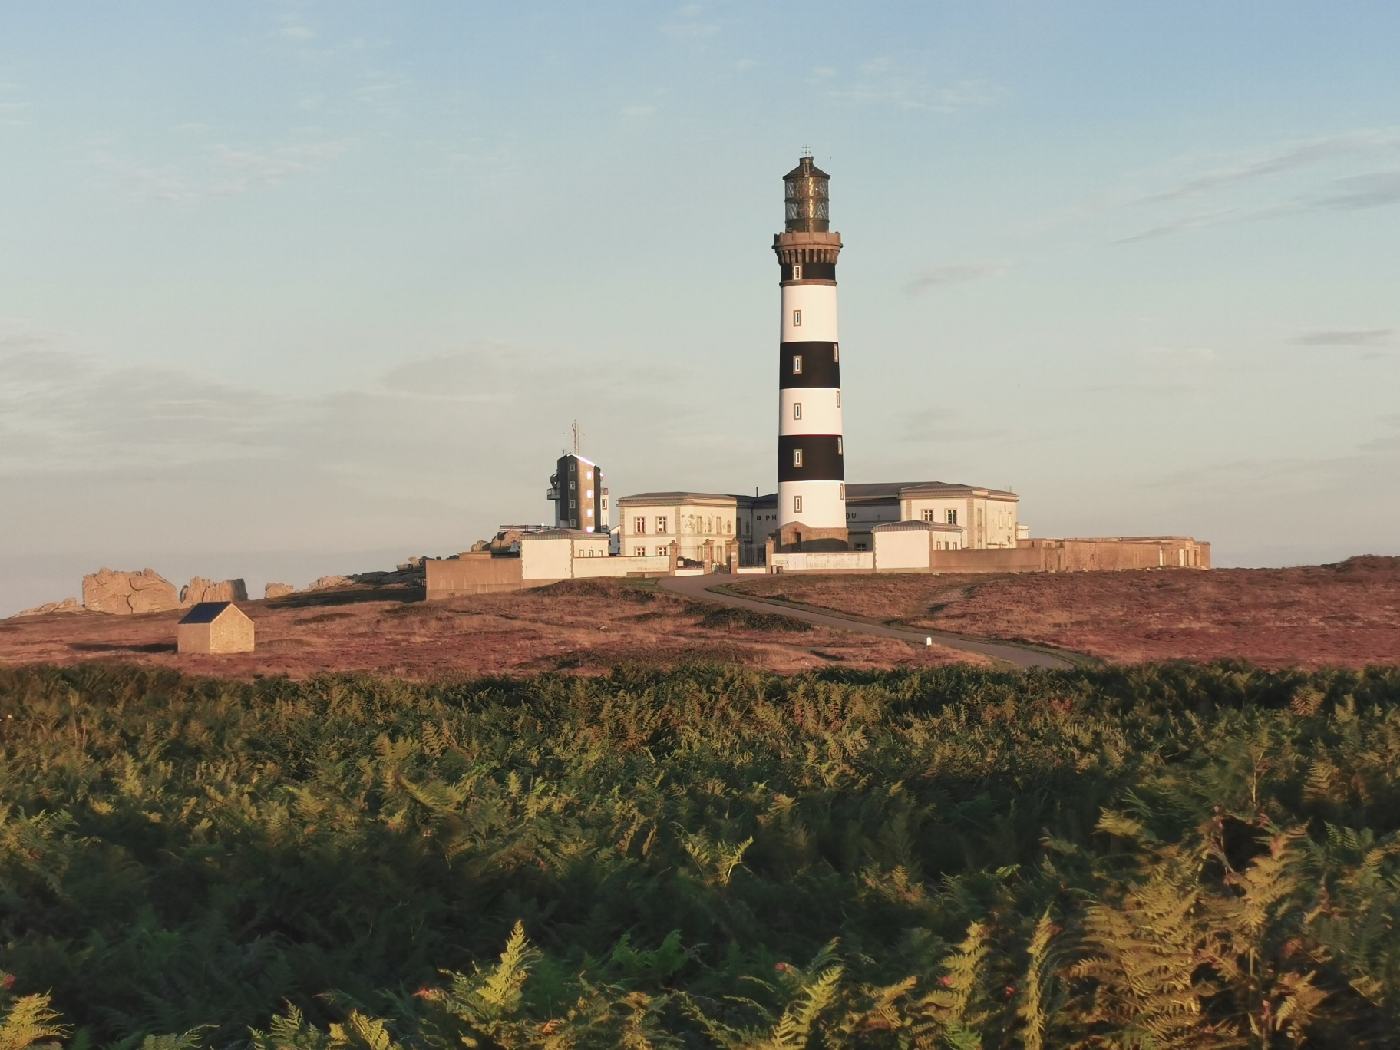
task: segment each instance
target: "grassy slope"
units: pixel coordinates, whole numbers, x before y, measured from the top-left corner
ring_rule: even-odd
[[[1131,662],[1171,659],[1243,659],[1266,666],[1352,666],[1400,663],[1400,558],[1356,558],[1335,566],[1243,570],[1107,572],[990,577],[909,575],[869,577],[838,576],[764,577],[736,581],[736,589],[757,595],[778,597],[872,617],[970,634],[1031,641],[1085,652],[1107,660]]]

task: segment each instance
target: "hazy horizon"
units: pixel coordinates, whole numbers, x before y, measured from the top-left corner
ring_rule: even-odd
[[[1393,54],[1400,14],[1392,5],[1130,8],[1109,3],[879,6],[702,4],[513,8],[265,3],[223,8],[121,3],[90,7],[10,6],[0,20],[0,400],[0,615],[78,593],[84,572],[153,567],[179,586],[192,575],[296,582],[464,549],[503,522],[547,520],[546,483],[575,418],[614,495],[657,489],[774,491],[778,290],[771,236],[782,226],[781,177],[807,145],[831,176],[833,226],[843,234],[840,298],[847,471],[851,481],[938,480],[1014,488],[1035,536],[1189,534],[1212,542],[1217,566],[1303,564],[1400,551],[1400,411],[1400,100]]]

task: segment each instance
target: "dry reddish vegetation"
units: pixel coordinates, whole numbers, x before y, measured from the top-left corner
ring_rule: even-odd
[[[735,585],[742,591],[836,609],[850,613],[973,635],[1028,641],[1072,649],[1117,662],[1238,658],[1262,665],[1313,667],[1400,663],[1400,558],[1359,557],[1334,565],[1282,569],[1164,570],[994,576],[794,576],[751,578]]]
[[[0,663],[70,663],[98,658],[177,667],[191,672],[244,678],[273,674],[303,677],[326,671],[366,671],[424,681],[442,676],[518,675],[547,671],[599,674],[628,661],[669,667],[700,661],[732,662],[785,673],[836,664],[858,668],[919,666],[979,661],[948,649],[917,647],[818,628],[798,632],[749,622],[671,595],[610,580],[570,582],[536,591],[424,603],[416,591],[389,588],[326,592],[238,603],[256,622],[257,652],[222,656],[177,655],[173,648],[179,612],[124,616],[89,613],[20,618],[0,622]]]

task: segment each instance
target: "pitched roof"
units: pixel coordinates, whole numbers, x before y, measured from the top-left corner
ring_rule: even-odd
[[[887,522],[875,525],[869,531],[874,532],[915,531],[963,532],[962,527],[952,524],[918,520],[902,520],[904,521]]]
[[[948,483],[938,481],[870,483],[846,483],[846,497],[848,501],[884,499],[895,499],[918,493],[949,493],[968,494],[985,492],[988,496],[995,497],[1018,499],[1015,494],[1009,491],[957,483]]]
[[[622,497],[618,500],[618,504],[625,503],[643,502],[652,503],[698,501],[725,501],[732,502],[736,500],[735,496],[727,494],[678,491],[666,491],[662,492],[651,492],[635,494]]]
[[[231,601],[223,601],[221,602],[200,602],[191,607],[189,611],[179,622],[183,624],[211,623],[228,608],[236,608]]]

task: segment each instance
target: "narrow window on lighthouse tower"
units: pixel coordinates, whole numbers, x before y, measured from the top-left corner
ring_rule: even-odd
[[[793,312],[793,326],[796,327],[801,326],[802,322],[801,310],[796,308]]]
[[[799,468],[803,466],[802,455],[802,449],[797,448],[793,450],[793,464],[794,468]]]
[[[794,420],[800,420],[802,417],[802,408],[801,403],[794,403],[793,408],[793,416]]]
[[[800,513],[802,510],[802,497],[799,495],[794,497],[794,513]]]
[[[792,268],[792,279],[797,280],[802,280],[802,268],[801,264],[794,264]]]
[[[802,356],[799,354],[792,357],[792,371],[794,375],[801,374],[802,372]]]

